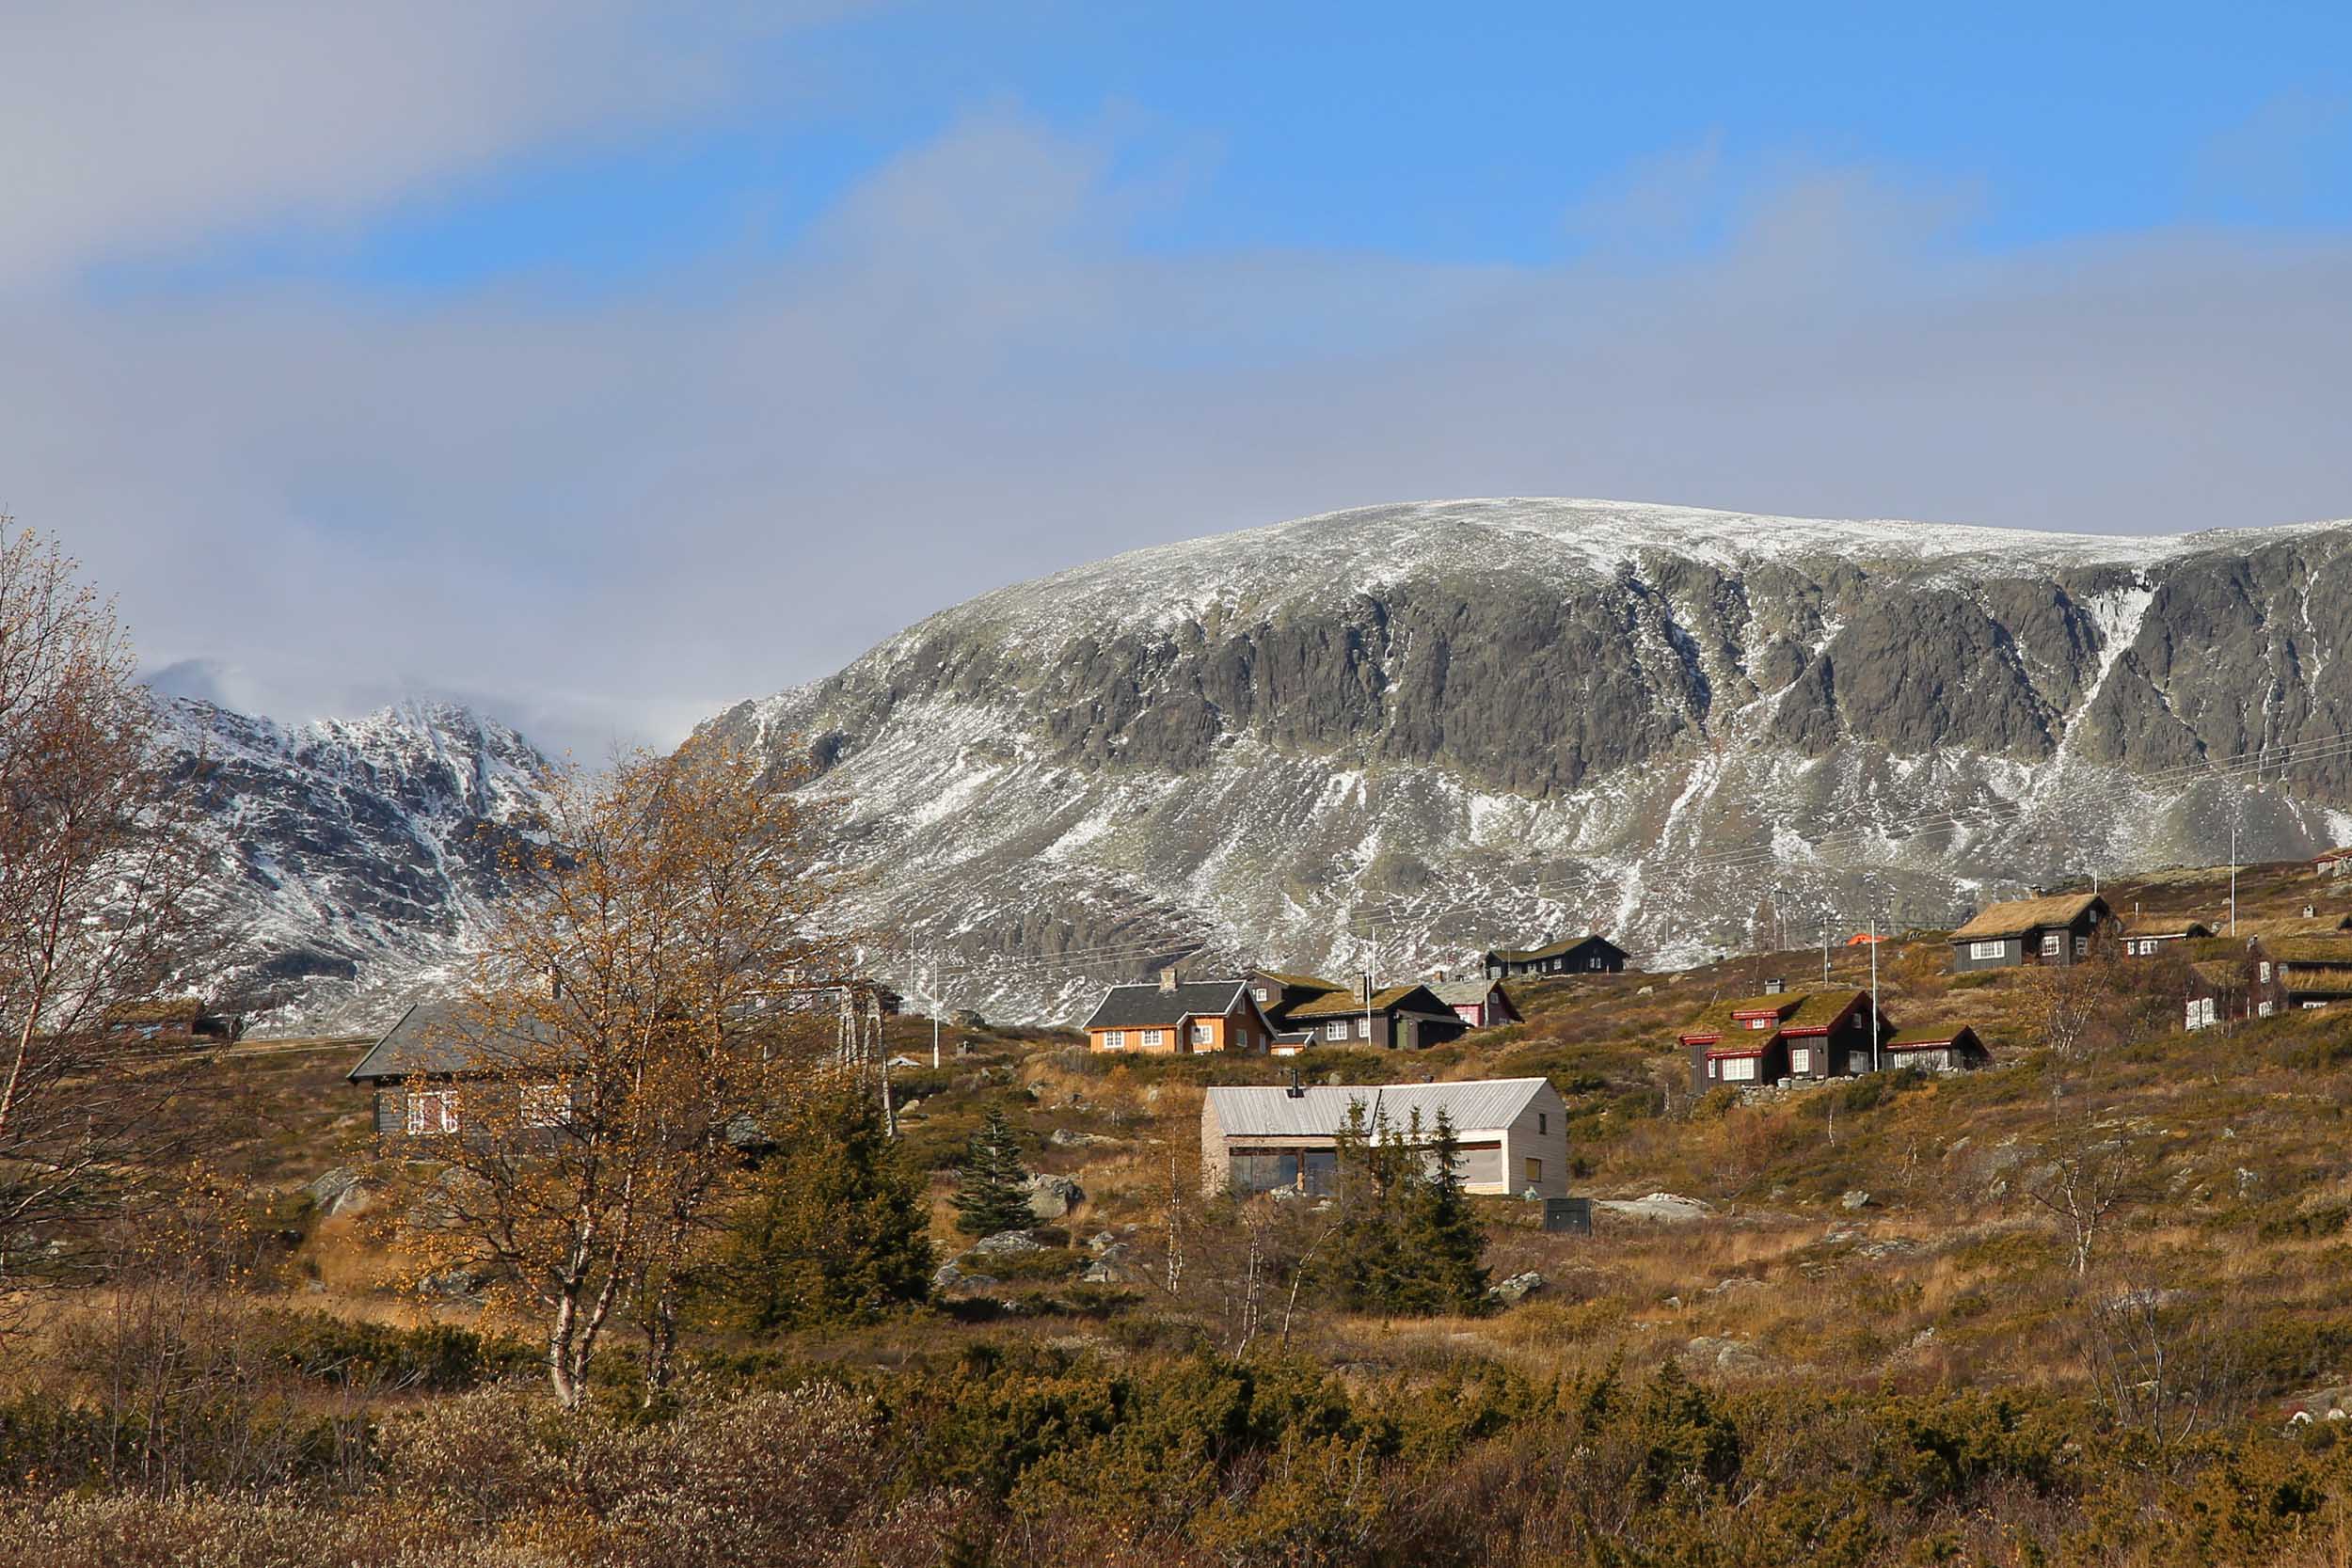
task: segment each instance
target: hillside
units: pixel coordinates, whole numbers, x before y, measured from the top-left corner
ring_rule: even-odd
[[[910,974],[939,954],[954,1001],[1019,1016],[1069,1020],[1094,984],[1198,944],[1210,958],[1409,974],[1483,946],[1599,927],[1662,966],[1746,947],[1763,901],[1858,927],[1870,895],[1893,925],[1948,925],[1979,897],[2030,882],[2225,858],[2233,822],[2249,857],[2299,854],[2352,834],[2352,697],[2334,673],[2352,654],[2352,527],[2330,525],[2137,539],[1765,517],[1606,502],[1488,499],[1367,509],[1132,553],[982,596],[914,626],[830,679],[727,711],[709,727],[787,766],[806,761],[845,802],[849,855],[874,875],[854,913]]]

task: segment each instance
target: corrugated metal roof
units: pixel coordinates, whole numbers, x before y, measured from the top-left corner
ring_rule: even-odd
[[[1514,1120],[1549,1083],[1545,1078],[1524,1078],[1433,1084],[1307,1087],[1297,1099],[1282,1086],[1212,1086],[1205,1091],[1207,1102],[1227,1136],[1329,1136],[1347,1122],[1351,1103],[1362,1102],[1368,1121],[1377,1109],[1393,1128],[1404,1129],[1417,1111],[1425,1129],[1433,1125],[1441,1109],[1459,1132],[1497,1130]]]

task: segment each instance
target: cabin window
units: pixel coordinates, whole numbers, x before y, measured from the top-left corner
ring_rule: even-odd
[[[1165,1030],[1155,1028],[1141,1030],[1139,1044],[1146,1049],[1157,1048],[1166,1044]]]
[[[2207,997],[2189,1000],[2186,1005],[2185,1028],[2194,1030],[2211,1025],[2217,1022],[2215,998]]]
[[[1809,1048],[1792,1048],[1790,1054],[1790,1067],[1792,1073],[1809,1073],[1811,1069],[1811,1052]]]
[[[518,1098],[518,1119],[521,1126],[533,1129],[545,1129],[563,1125],[570,1119],[572,1106],[570,1089],[564,1085],[526,1085],[521,1087]]]
[[[1191,1039],[1194,1046],[1208,1046],[1214,1042],[1214,1030],[1212,1025],[1206,1022],[1196,1022],[1191,1027]]]
[[[1603,959],[1597,955],[1591,958],[1588,962],[1588,969],[1592,971],[1600,971],[1603,967]]]
[[[1271,1000],[1269,988],[1263,986],[1253,988],[1252,994],[1256,1001],[1263,1005]]]
[[[2043,934],[2041,944],[2041,952],[2045,957],[2057,957],[2062,952],[2062,933],[2055,932],[2048,932]]]
[[[1751,1030],[1763,1030],[1773,1026],[1779,1022],[1776,1017],[1768,1016],[1746,1021],[1745,1026]]]
[[[451,1090],[414,1091],[408,1095],[406,1109],[406,1130],[412,1136],[453,1132],[456,1128],[455,1092]]]
[[[2272,964],[2265,960],[2259,964],[2259,978],[2262,983],[2268,984],[2273,980]]]
[[[1104,1050],[1120,1050],[1125,1048],[1126,1037],[1124,1030],[1108,1030],[1103,1034],[1103,1045]]]
[[[2090,939],[2087,934],[2076,934],[2074,938],[2074,953],[2075,957],[2084,957],[2089,953]]]
[[[1708,1060],[1707,1069],[1708,1075],[1710,1079],[1719,1077],[1719,1063],[1711,1058]]]
[[[1548,1113],[1538,1111],[1538,1135],[1548,1135]]]
[[[2274,1008],[2274,1004],[2266,1000],[2259,1003],[2256,1016],[2265,1018],[2272,1016]]]
[[[1977,960],[1999,958],[2005,955],[2006,943],[1999,941],[1981,941],[1971,942],[1969,958]]]
[[[1722,1076],[1726,1081],[1755,1082],[1758,1077],[1759,1057],[1747,1056],[1724,1059]]]
[[[1524,1162],[1526,1182],[1530,1185],[1540,1185],[1543,1180],[1543,1163],[1540,1157],[1527,1156]]]
[[[1371,1021],[1365,1017],[1355,1020],[1355,1032],[1358,1038],[1369,1039],[1371,1031]]]
[[[1327,1025],[1326,1036],[1328,1040],[1337,1041],[1345,1040],[1348,1037],[1348,1022],[1344,1020],[1331,1022]]]

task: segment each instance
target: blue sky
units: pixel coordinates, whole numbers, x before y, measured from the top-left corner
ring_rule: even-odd
[[[2244,525],[2351,514],[2341,439],[2352,260],[2352,14],[2341,7],[1682,7],[792,3],[649,7],[622,0],[326,8],[259,0],[190,8],[127,3],[0,7],[0,353],[21,371],[0,393],[0,503],[81,546],[157,660],[235,701],[297,718],[421,690],[472,699],[564,744],[673,736],[717,705],[824,673],[907,621],[972,592],[1128,546],[1409,495],[1552,493],[2116,531]],[[264,613],[205,614],[225,594]]]

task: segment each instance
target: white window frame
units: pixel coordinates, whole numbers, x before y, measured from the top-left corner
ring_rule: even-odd
[[[1103,1047],[1106,1050],[1124,1050],[1126,1031],[1119,1029],[1105,1030],[1103,1037]]]
[[[2258,1004],[2257,1017],[2267,1018],[2273,1016],[2274,1005],[2271,1001],[2265,1000]]]
[[[1359,1018],[1354,1021],[1356,1037],[1360,1039],[1369,1039],[1371,1033],[1371,1021],[1367,1018]]]
[[[1326,1027],[1326,1038],[1330,1041],[1343,1041],[1348,1037],[1348,1022],[1344,1020],[1337,1020],[1329,1022]]]
[[[1760,1057],[1753,1056],[1724,1057],[1722,1078],[1726,1082],[1756,1082],[1760,1080]]]
[[[1976,941],[1971,942],[1969,956],[1972,960],[1981,960],[2006,957],[2006,941]]]
[[[2259,980],[2265,984],[2269,984],[2273,980],[2272,963],[2267,960],[2264,960],[2259,963]]]
[[[447,1089],[409,1091],[405,1111],[406,1130],[410,1135],[427,1135],[453,1132],[456,1129],[455,1091]]]
[[[1780,1021],[1775,1017],[1768,1016],[1744,1021],[1744,1027],[1752,1031],[1768,1029],[1773,1026]]]
[[[1196,1022],[1191,1026],[1191,1042],[1195,1047],[1208,1046],[1214,1043],[1215,1034],[1213,1025],[1206,1022]]]
[[[1166,1042],[1165,1030],[1158,1028],[1150,1028],[1139,1031],[1139,1044],[1144,1050],[1163,1046]]]
[[[1811,1049],[1803,1047],[1792,1047],[1790,1053],[1790,1070],[1792,1074],[1809,1074],[1811,1069]]]
[[[517,1114],[519,1125],[532,1129],[547,1129],[564,1125],[571,1121],[572,1097],[569,1085],[558,1084],[525,1084],[518,1088]]]
[[[2042,933],[2040,951],[2042,957],[2059,957],[2063,951],[2063,932],[2051,931]]]

